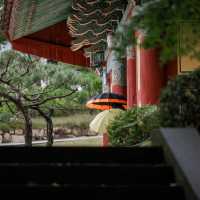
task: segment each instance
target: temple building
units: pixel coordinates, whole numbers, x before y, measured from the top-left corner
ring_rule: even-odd
[[[160,92],[170,78],[186,71],[194,70],[192,69],[200,64],[199,63],[186,57],[177,58],[167,63],[165,67],[161,68],[159,62],[159,49],[145,49],[140,45],[145,36],[142,32],[137,33],[138,43],[136,47],[131,44],[127,48],[127,52],[125,58],[117,59],[114,51],[112,41],[116,30],[120,23],[127,23],[132,16],[136,7],[141,5],[141,1],[137,0],[71,0],[58,0],[54,1],[50,0],[5,0],[3,13],[1,17],[1,27],[11,44],[12,48],[21,52],[34,55],[45,58],[49,60],[59,61],[75,65],[79,65],[85,67],[91,67],[95,68],[99,71],[103,81],[102,91],[107,92],[111,92],[127,96],[127,102],[128,108],[149,104],[158,104]]]

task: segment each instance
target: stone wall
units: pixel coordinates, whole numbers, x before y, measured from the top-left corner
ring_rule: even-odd
[[[53,132],[54,138],[55,139],[69,138],[85,136],[94,136],[98,134],[89,130],[89,129],[77,127],[69,128],[62,127],[62,128],[55,127]],[[24,141],[24,137],[23,130],[16,130],[15,133],[11,132],[2,132],[0,129],[0,143],[23,143]],[[33,129],[33,141],[41,140],[45,140],[47,139],[46,130],[47,129]]]

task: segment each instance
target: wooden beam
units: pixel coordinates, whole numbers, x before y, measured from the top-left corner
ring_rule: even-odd
[[[17,50],[21,52],[34,55],[48,59],[59,61],[70,64],[84,66],[89,67],[89,59],[88,59],[84,56],[84,52],[80,50],[75,52],[71,51],[70,47],[67,47],[56,44],[49,43],[42,41],[40,41],[24,37],[17,40],[11,42],[13,49]]]

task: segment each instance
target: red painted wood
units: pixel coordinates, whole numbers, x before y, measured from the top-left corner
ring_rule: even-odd
[[[139,100],[142,105],[151,104],[155,104],[159,103],[159,98],[161,90],[164,84],[164,74],[162,69],[159,65],[159,58],[158,51],[155,49],[145,49],[141,48],[140,53],[141,53],[140,58],[141,58],[140,63],[140,68],[141,72],[140,75],[141,83],[140,81],[141,87],[139,93]]]
[[[107,147],[109,144],[109,137],[107,133],[104,133],[103,136],[103,141],[102,145],[103,147]]]
[[[169,62],[164,66],[165,78],[165,79],[166,84],[168,80],[174,78],[178,73],[178,64],[177,59],[175,59]]]
[[[41,41],[48,43],[54,44],[62,46],[69,47],[71,43],[72,39],[69,33],[67,28],[66,21],[62,21],[54,25],[42,30],[35,33],[31,34],[27,36],[25,36],[34,40]]]
[[[127,94],[127,87],[126,86],[114,85],[113,85],[111,89],[111,92],[121,95],[125,96],[126,98]]]
[[[66,24],[66,21],[63,21],[59,23],[47,28],[33,34],[31,34],[25,37],[12,41],[11,42],[14,49],[20,51],[24,53],[30,54],[49,59],[63,62],[71,64],[85,66],[89,66],[89,59],[88,59],[84,56],[84,52],[82,50],[74,52],[70,50],[70,44],[72,39],[68,32]]]
[[[43,42],[26,38],[22,38],[12,42],[13,49],[17,50],[24,53],[30,54],[49,59],[63,62],[75,65],[85,66],[89,66],[88,60],[86,58],[81,51],[72,52],[70,48],[65,47],[53,44]]]
[[[136,85],[136,57],[133,55],[132,57],[128,57],[127,60],[127,108],[131,108],[135,106],[137,103]]]

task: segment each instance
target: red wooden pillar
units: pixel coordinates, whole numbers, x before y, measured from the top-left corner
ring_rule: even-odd
[[[130,108],[134,107],[137,103],[136,85],[136,64],[135,49],[131,46],[127,48],[127,107]]]
[[[164,74],[162,69],[159,64],[159,53],[157,49],[145,49],[141,47],[141,43],[143,39],[144,38],[140,35],[139,37],[140,43],[137,48],[137,104],[138,106],[150,104],[156,104],[159,102],[159,98],[161,90],[163,86]]]
[[[109,138],[108,133],[104,133],[103,135],[103,139],[102,146],[105,147],[109,145]]]

